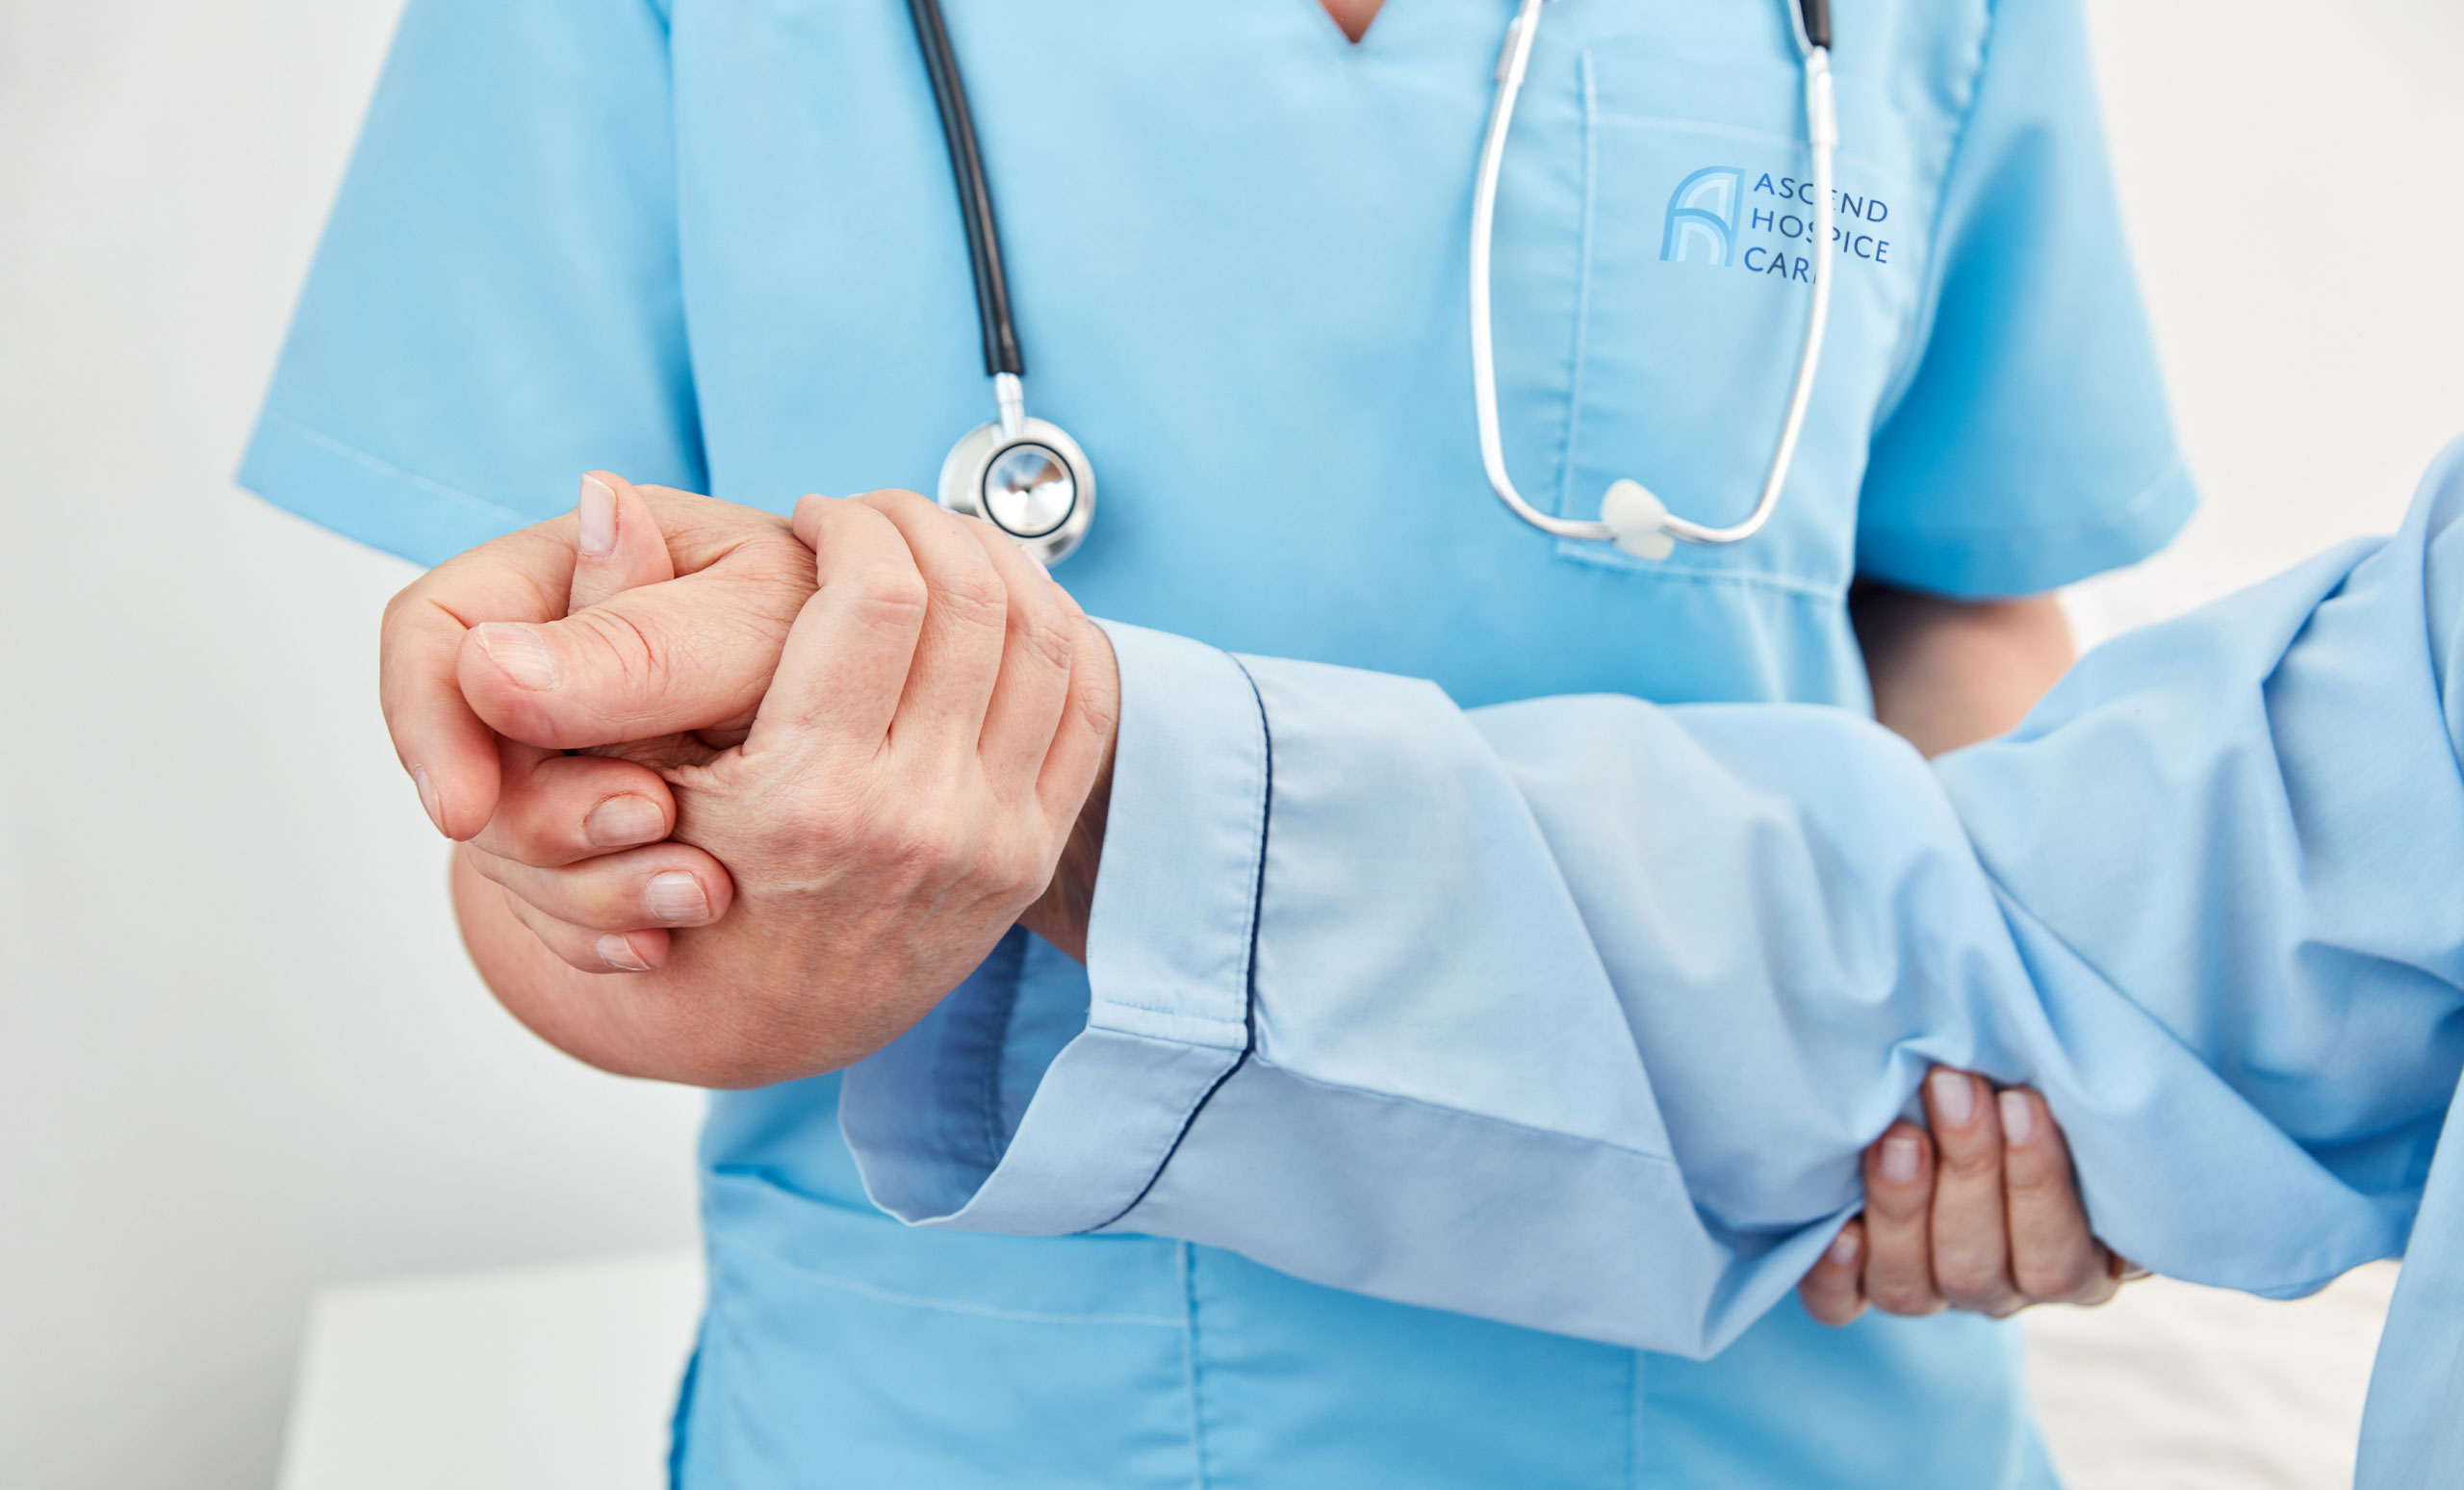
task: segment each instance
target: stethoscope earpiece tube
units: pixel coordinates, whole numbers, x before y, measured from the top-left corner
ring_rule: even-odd
[[[1024,375],[1023,360],[1012,317],[994,211],[962,81],[937,0],[909,0],[909,6],[938,113],[956,183],[972,269],[983,339],[986,374]]]

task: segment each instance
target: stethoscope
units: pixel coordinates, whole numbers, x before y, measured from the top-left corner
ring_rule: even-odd
[[[1838,130],[1829,55],[1832,41],[1829,0],[1786,0],[1800,54],[1812,173],[1813,259],[1810,304],[1786,412],[1754,510],[1734,525],[1713,527],[1676,516],[1643,484],[1626,477],[1609,485],[1596,522],[1543,514],[1521,496],[1505,467],[1498,410],[1492,332],[1491,266],[1496,199],[1505,142],[1546,0],[1520,0],[1496,64],[1496,90],[1477,167],[1471,228],[1469,302],[1476,420],[1483,466],[1492,490],[1520,519],[1558,538],[1606,542],[1648,561],[1665,558],[1677,540],[1708,546],[1750,539],[1768,523],[1787,479],[1807,414],[1826,335],[1832,275],[1828,246],[1835,228],[1832,183]],[[1024,412],[1024,363],[1013,319],[993,208],[962,78],[937,0],[908,0],[956,179],[975,286],[986,370],[993,384],[996,419],[968,431],[951,450],[940,472],[938,501],[953,510],[987,519],[1052,565],[1075,551],[1091,524],[1095,499],[1094,474],[1083,450],[1063,429]]]

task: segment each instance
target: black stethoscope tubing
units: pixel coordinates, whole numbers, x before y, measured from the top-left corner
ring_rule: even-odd
[[[1032,547],[1045,562],[1059,562],[1078,546],[1091,518],[1094,475],[1082,450],[1058,427],[1024,416],[1024,360],[1014,319],[994,207],[962,75],[938,0],[908,0],[957,188],[976,295],[986,372],[994,379],[999,419],[964,436],[943,466],[940,501],[958,510],[986,517]],[[1730,529],[1709,529],[1670,517],[1658,500],[1629,480],[1609,494],[1637,507],[1637,516],[1621,524],[1604,507],[1604,523],[1571,525],[1534,513],[1512,488],[1495,452],[1487,384],[1481,386],[1482,429],[1491,483],[1518,514],[1550,531],[1577,528],[1572,537],[1609,538],[1648,558],[1665,556],[1671,535],[1698,542],[1732,542],[1758,531],[1784,476],[1821,340],[1827,282],[1819,283],[1788,423],[1754,518]],[[1828,52],[1833,39],[1830,0],[1794,0],[1808,64],[1810,139],[1817,140],[1817,177],[1828,181],[1828,159],[1818,136],[1835,144],[1836,118],[1830,116]],[[1536,24],[1538,5],[1526,0],[1507,46],[1499,73],[1506,121],[1530,38],[1515,34]],[[1480,356],[1487,347],[1485,252],[1486,198],[1476,210],[1474,336]],[[1060,478],[1046,483],[1042,474],[1010,479],[1018,450],[1045,460],[1033,471]],[[1502,122],[1493,117],[1492,134],[1502,135]],[[1822,120],[1815,123],[1818,90]]]
[[[937,0],[908,0],[910,10],[939,116],[957,188],[974,280],[987,374],[1024,375],[1023,359],[1012,314],[1006,273],[994,208],[962,80]]]

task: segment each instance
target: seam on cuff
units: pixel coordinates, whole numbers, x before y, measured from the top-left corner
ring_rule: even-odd
[[[983,1125],[983,1170],[988,1173],[998,1165],[1005,1147],[1005,1058],[1018,1001],[1018,989],[1025,972],[1026,947],[1022,938],[1008,938],[995,955],[1010,951],[1014,941],[1014,951],[1002,983],[1001,1006],[993,1026],[993,1036],[985,1052],[978,1103]]]
[[[1091,1233],[1116,1224],[1147,1197],[1186,1139],[1196,1118],[1229,1079],[1248,1062],[1256,1050],[1257,954],[1271,819],[1273,755],[1271,726],[1254,676],[1237,656],[1231,657],[1249,688],[1256,707],[1262,746],[1255,861],[1243,978],[1245,1044],[1234,1060],[1200,1092],[1186,1114],[1172,1139],[1135,1195],[1108,1219],[1085,1230]]]
[[[1438,1115],[1526,1135],[1543,1142],[1571,1143],[1586,1148],[1622,1155],[1673,1170],[1679,1169],[1675,1156],[1559,1128],[1548,1127],[1469,1108],[1346,1082],[1329,1081],[1262,1058],[1257,1062],[1262,1071],[1271,1071],[1277,1078],[1315,1090]]]

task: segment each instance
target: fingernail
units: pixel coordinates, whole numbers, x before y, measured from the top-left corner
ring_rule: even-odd
[[[650,971],[650,964],[632,947],[628,938],[620,934],[607,934],[599,938],[596,949],[605,963],[615,969],[631,972]]]
[[[414,767],[410,773],[424,809],[440,834],[447,832],[440,799],[430,779],[423,767]]]
[[[1947,1070],[1937,1070],[1928,1079],[1929,1093],[1934,1111],[1939,1119],[1953,1126],[1964,1125],[1974,1114],[1974,1089],[1968,1077],[1963,1073]]]
[[[586,836],[593,845],[605,848],[620,848],[654,841],[665,835],[665,814],[654,801],[638,795],[625,794],[603,801],[586,815],[584,824]]]
[[[536,692],[554,688],[558,681],[552,654],[531,626],[490,622],[475,629],[482,652],[519,686]]]
[[[2001,1092],[1996,1099],[2005,1140],[2012,1144],[2023,1144],[2031,1140],[2035,1125],[2035,1109],[2024,1093],[2015,1089]]]
[[[1861,1248],[1859,1237],[1852,1228],[1841,1232],[1830,1246],[1827,1251],[1828,1260],[1835,1264],[1847,1265],[1855,1260]]]
[[[581,479],[578,508],[579,552],[585,556],[600,557],[613,552],[616,537],[615,495],[610,487],[593,475],[585,475]]]
[[[1884,1144],[1881,1165],[1883,1178],[1893,1183],[1905,1183],[1916,1179],[1920,1167],[1920,1149],[1914,1138],[1907,1136],[1898,1136],[1886,1140]]]
[[[654,876],[645,888],[645,903],[654,916],[663,921],[681,924],[696,923],[707,919],[709,911],[707,898],[695,876],[680,871],[670,871]]]

